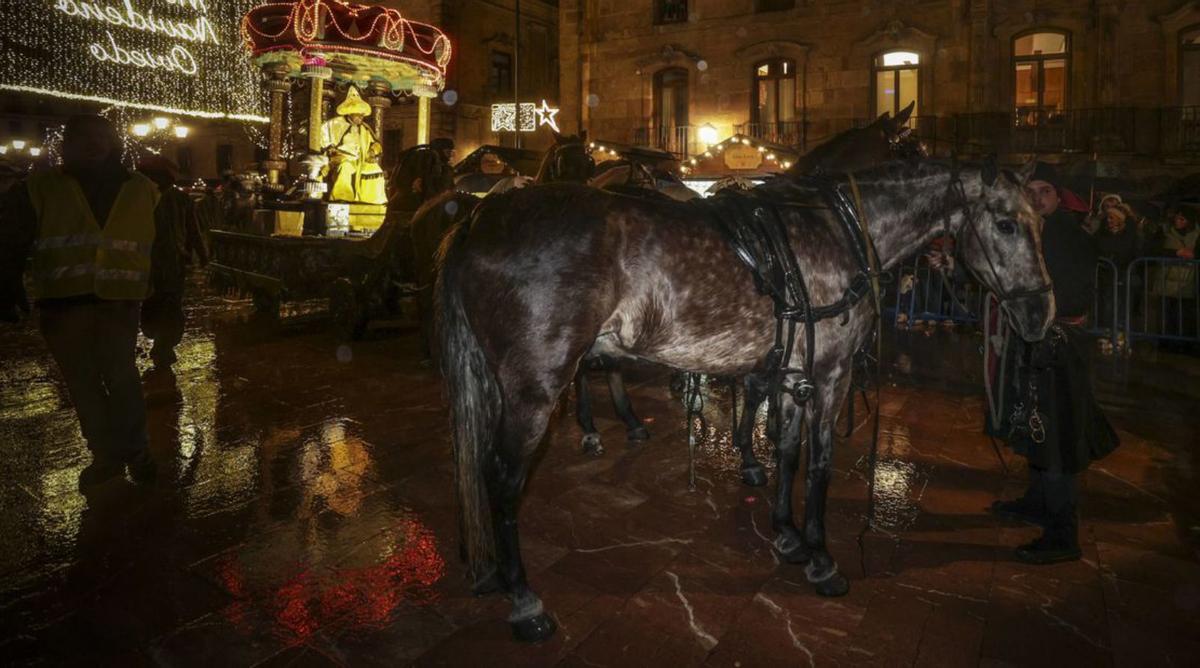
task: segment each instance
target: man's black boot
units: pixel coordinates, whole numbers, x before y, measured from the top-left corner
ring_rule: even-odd
[[[1043,527],[1047,525],[1048,519],[1044,497],[1043,481],[1041,472],[1036,469],[1030,469],[1030,485],[1021,497],[1013,500],[997,500],[988,507],[987,511],[996,517],[1009,521],[1024,523]]]
[[[81,491],[88,489],[112,479],[124,476],[124,467],[120,462],[104,457],[96,456],[92,463],[83,469],[79,476],[78,486]]]
[[[126,461],[130,475],[134,482],[140,485],[151,485],[155,482],[157,475],[157,466],[147,450],[142,450]]]

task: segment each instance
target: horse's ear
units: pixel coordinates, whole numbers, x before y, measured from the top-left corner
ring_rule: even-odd
[[[1017,170],[1016,169],[1015,175],[1019,184],[1022,185],[1026,184],[1032,176],[1036,168],[1036,160],[1029,160]]]
[[[885,111],[876,118],[875,124],[881,124],[889,121],[890,117],[890,112]]]
[[[898,130],[906,125],[914,110],[916,102],[914,100],[902,110],[898,112],[892,120],[892,124],[894,129]]]
[[[999,170],[994,155],[988,155],[984,160],[981,166],[981,180],[986,187],[993,187],[996,183],[999,177]]]

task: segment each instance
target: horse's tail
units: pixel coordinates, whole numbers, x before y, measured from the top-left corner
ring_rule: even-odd
[[[462,221],[445,236],[439,252],[440,265],[435,290],[438,335],[441,346],[441,364],[450,406],[457,489],[460,503],[460,526],[468,571],[477,583],[486,579],[494,568],[496,549],[485,479],[485,471],[495,447],[501,412],[501,403],[499,387],[469,322],[463,301],[462,247],[469,225]]]

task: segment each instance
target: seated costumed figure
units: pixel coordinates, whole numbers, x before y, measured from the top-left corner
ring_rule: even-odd
[[[336,109],[338,116],[324,123],[322,127],[322,145],[329,156],[331,173],[330,200],[376,204],[387,204],[384,172],[378,162],[382,147],[369,124],[363,121],[371,112],[369,104],[363,100],[355,87],[351,86],[344,100]]]

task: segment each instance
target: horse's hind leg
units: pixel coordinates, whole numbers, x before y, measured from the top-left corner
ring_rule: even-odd
[[[642,421],[635,413],[624,385],[622,374],[615,360],[606,360],[607,376],[611,396],[616,412],[627,427],[627,439],[632,443],[649,440],[650,434]]]
[[[741,472],[743,484],[750,486],[765,486],[767,482],[766,470],[757,460],[753,451],[753,431],[759,407],[766,398],[767,388],[765,381],[757,375],[747,375],[744,379],[744,394],[743,413],[734,433],[734,443],[740,453],[742,459]]]
[[[577,401],[576,412],[577,421],[583,433],[581,440],[582,449],[584,454],[602,455],[604,451],[601,438],[594,424],[590,391],[587,375],[586,364],[581,361],[577,370],[574,380]]]
[[[541,641],[553,635],[557,627],[553,618],[544,610],[541,599],[529,588],[521,555],[517,518],[519,502],[534,455],[545,432],[557,395],[536,384],[522,384],[518,382],[504,392],[504,415],[501,428],[499,449],[488,470],[486,480],[496,539],[499,574],[511,597],[513,608],[508,619],[516,639],[527,642]]]
[[[810,558],[805,575],[819,594],[826,596],[841,596],[849,591],[849,582],[838,570],[837,564],[826,549],[825,510],[832,463],[834,432],[838,409],[849,391],[850,375],[845,368],[828,375],[822,391],[813,396],[807,406],[807,416],[810,432],[809,460],[806,481],[804,543]]]

